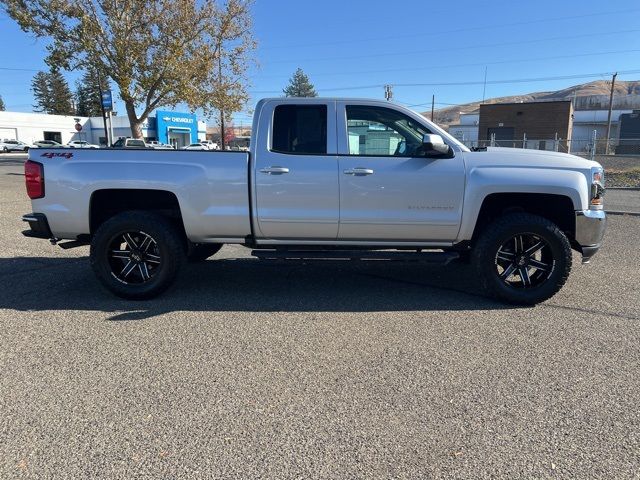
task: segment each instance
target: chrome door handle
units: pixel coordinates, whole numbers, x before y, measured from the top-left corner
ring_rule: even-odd
[[[347,175],[362,176],[370,175],[374,174],[374,170],[366,168],[358,167],[357,168],[349,169],[343,171],[343,173]]]
[[[259,172],[271,175],[277,175],[282,174],[289,173],[289,168],[285,167],[275,166],[264,168],[259,170],[261,171]]]

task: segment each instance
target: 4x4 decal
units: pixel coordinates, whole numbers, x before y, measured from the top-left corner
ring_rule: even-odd
[[[57,153],[51,152],[46,152],[42,154],[41,153],[41,157],[45,157],[50,159],[54,157],[62,157],[68,159],[72,158],[74,153],[70,152],[59,152],[61,153],[55,152]]]

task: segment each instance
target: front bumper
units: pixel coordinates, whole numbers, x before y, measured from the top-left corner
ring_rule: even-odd
[[[41,213],[32,213],[23,216],[22,220],[29,223],[30,229],[22,232],[25,237],[48,239],[53,238],[46,216]]]
[[[583,263],[588,263],[591,258],[600,248],[606,228],[606,214],[604,210],[585,210],[576,212],[575,239],[581,250]]]

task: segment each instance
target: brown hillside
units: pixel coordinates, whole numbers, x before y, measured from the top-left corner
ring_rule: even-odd
[[[577,97],[584,97],[604,95],[609,95],[610,91],[610,82],[601,80],[596,81],[569,87],[561,90],[544,92],[535,92],[521,95],[498,97],[485,100],[485,104],[528,102],[536,101],[570,99]],[[446,127],[459,122],[460,113],[468,113],[478,109],[482,102],[478,101],[435,110],[435,120],[438,124]],[[614,92],[614,96],[640,95],[640,81],[617,81],[615,87]],[[425,117],[430,118],[430,112],[422,112]]]

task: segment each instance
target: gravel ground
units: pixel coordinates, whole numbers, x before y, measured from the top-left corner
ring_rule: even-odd
[[[638,213],[640,213],[640,190],[634,190],[630,189],[626,190],[607,189],[605,196],[605,210]]]
[[[253,260],[241,247],[225,247],[213,260],[186,269],[175,288],[157,300],[137,303],[116,299],[99,287],[88,266],[86,248],[64,251],[43,241],[22,238],[20,215],[30,211],[17,166],[0,167],[0,398],[0,478],[355,478],[638,478],[640,474],[640,252],[640,217],[612,217],[603,250],[585,267],[574,256],[574,271],[563,291],[546,303],[533,308],[509,308],[479,295],[469,267],[462,265],[440,268],[380,264],[272,265]]]

